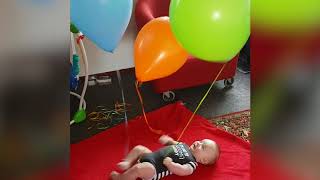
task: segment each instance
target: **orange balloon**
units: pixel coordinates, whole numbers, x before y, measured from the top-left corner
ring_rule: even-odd
[[[188,54],[182,47],[175,38],[171,30],[170,26],[169,17],[160,17],[153,20],[149,22],[142,28],[137,37],[134,46],[135,69],[138,82],[144,82],[161,78],[168,76],[172,74],[178,70],[187,60]]]

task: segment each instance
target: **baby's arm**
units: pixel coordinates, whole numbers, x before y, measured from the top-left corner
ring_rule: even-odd
[[[167,167],[169,171],[176,175],[181,176],[187,176],[192,174],[194,170],[191,165],[187,164],[182,165],[174,162],[172,160],[170,157],[166,157],[163,162],[163,164]]]
[[[159,142],[164,145],[174,145],[178,144],[178,142],[173,140],[172,138],[166,135],[162,135],[159,139]]]

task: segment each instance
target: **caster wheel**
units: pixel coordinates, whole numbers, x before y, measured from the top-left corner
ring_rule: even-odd
[[[225,79],[224,82],[225,87],[228,87],[226,88],[231,87],[232,87],[232,85],[234,82],[234,78],[228,78],[230,79]]]
[[[174,100],[175,98],[175,93],[171,91],[166,91],[168,92],[164,92],[162,95],[163,100],[166,102],[170,102]]]

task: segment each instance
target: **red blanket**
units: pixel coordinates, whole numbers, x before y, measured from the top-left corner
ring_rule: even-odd
[[[71,144],[70,165],[71,180],[104,180],[108,179],[109,175],[112,170],[117,170],[116,165],[125,155],[126,148],[129,144],[129,149],[140,144],[145,146],[154,151],[162,146],[158,142],[159,136],[152,133],[146,125],[141,115],[129,121],[128,130],[128,137],[126,134],[125,125],[123,124],[117,126],[76,144]],[[235,179],[250,179],[250,144],[237,137],[226,132],[218,129],[211,124],[205,119],[199,116],[195,117],[183,136],[181,140],[190,145],[193,141],[208,138],[216,141],[220,146],[220,157],[216,164],[211,166],[200,166],[191,176],[185,177],[180,177],[173,175],[164,179],[166,180],[180,179],[187,180],[217,180],[226,179],[230,180]],[[147,114],[148,119],[151,126],[156,129],[160,129],[166,132],[171,137],[176,138],[183,129],[192,113],[179,102],[174,104],[169,105]]]

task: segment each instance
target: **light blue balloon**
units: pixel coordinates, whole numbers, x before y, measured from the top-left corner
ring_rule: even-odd
[[[108,52],[113,52],[119,43],[129,23],[132,12],[133,0],[71,0],[71,22],[88,38],[92,41],[99,47]]]

